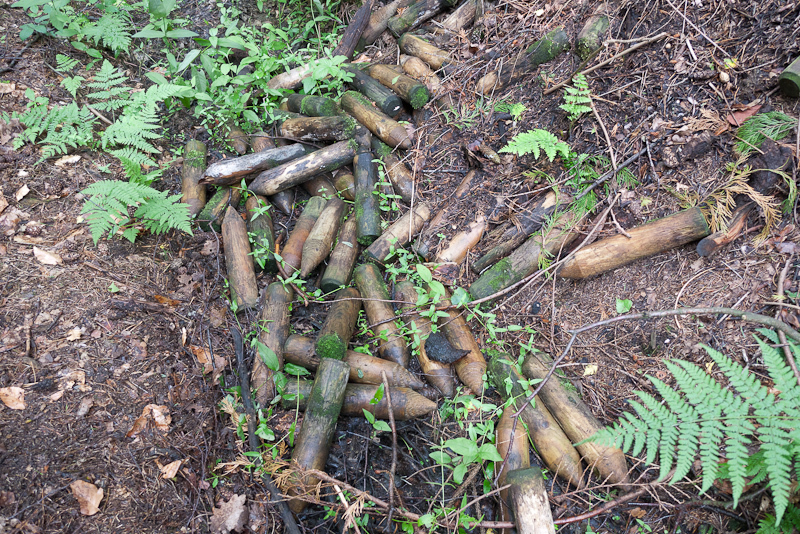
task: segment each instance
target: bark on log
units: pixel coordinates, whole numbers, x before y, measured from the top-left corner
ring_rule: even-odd
[[[273,139],[267,134],[263,131],[260,130],[250,135],[250,144],[254,152],[259,152],[270,149],[276,148],[276,145]]]
[[[424,383],[413,374],[399,364],[376,357],[368,354],[347,350],[343,359],[351,366],[349,381],[353,383],[372,384],[378,385],[382,383],[382,372],[386,373],[387,381],[390,386],[405,387],[416,389],[424,387]],[[310,338],[294,334],[286,339],[283,352],[285,361],[313,371],[318,367],[320,361],[315,350],[315,341]]]
[[[200,182],[201,184],[224,185],[235,185],[240,183],[242,177],[263,171],[294,160],[306,154],[304,147],[300,144],[292,144],[286,146],[269,149],[238,157],[222,160],[214,163],[207,168]]]
[[[327,97],[310,95],[293,94],[288,96],[287,100],[287,104],[289,111],[312,117],[334,116],[340,114],[341,111],[336,101]]]
[[[351,384],[346,385],[345,394],[340,415],[348,417],[364,417],[363,409],[374,415],[376,419],[389,420],[389,407],[386,393],[377,404],[370,403],[378,391],[379,385],[371,384]],[[408,420],[426,416],[435,410],[438,405],[410,388],[404,387],[390,386],[388,393],[391,397],[394,420]],[[285,409],[294,409],[305,410],[312,390],[312,382],[307,380],[290,380],[287,384],[281,404]]]
[[[376,64],[368,68],[369,75],[393,91],[415,109],[421,108],[429,101],[430,97],[427,87],[410,77],[404,74],[399,74],[393,69],[386,65]]]
[[[286,215],[290,215],[293,211],[293,207],[295,194],[294,190],[287,190],[281,191],[273,195],[267,197],[270,203],[274,205],[277,209]]]
[[[515,518],[517,534],[556,534],[546,489],[541,469],[537,467],[531,467],[526,469],[514,470],[507,475],[506,482],[512,486],[508,490],[508,496]]]
[[[516,410],[508,406],[503,411],[496,428],[496,449],[504,461],[494,463],[497,486],[501,487],[507,485],[507,476],[509,472],[530,467],[528,435],[520,421],[517,425],[512,438],[512,429],[514,429],[514,419],[512,415]],[[500,504],[499,509],[500,521],[514,521],[508,497],[508,489],[500,491]],[[511,534],[511,529],[503,529],[502,534]]]
[[[406,244],[417,234],[425,223],[430,217],[430,209],[427,203],[418,203],[388,228],[365,250],[365,255],[369,260],[380,263],[384,262],[388,256],[392,247],[396,249],[403,247]]]
[[[321,289],[326,293],[330,293],[349,283],[360,249],[356,237],[356,217],[352,212],[342,226],[336,246],[335,246],[320,284]]]
[[[218,233],[221,229],[222,221],[228,206],[237,208],[241,199],[241,190],[237,187],[222,186],[214,193],[201,212],[197,215],[197,220],[204,231],[211,231],[212,227]]]
[[[348,343],[352,337],[361,307],[360,293],[354,288],[344,288],[337,293],[337,298],[332,304],[317,337],[315,347],[317,355],[321,358],[328,358],[341,359],[345,356]]]
[[[602,47],[604,35],[609,27],[609,18],[606,13],[608,9],[608,5],[604,2],[597,6],[592,15],[587,21],[579,32],[575,42],[575,52],[582,60],[586,60],[590,57]]]
[[[363,305],[368,321],[372,326],[379,343],[378,350],[381,357],[407,368],[411,356],[405,339],[396,324],[394,311],[390,302],[390,297],[388,289],[383,280],[382,274],[374,264],[363,264],[356,267],[353,275],[354,281],[363,299]]]
[[[331,171],[351,162],[355,152],[349,141],[341,141],[334,144],[258,174],[250,185],[250,189],[257,194],[272,195],[308,180],[315,175],[327,171]]]
[[[466,0],[455,10],[442,21],[442,27],[447,30],[454,33],[458,33],[461,29],[465,29],[474,23],[477,11],[478,0]]]
[[[444,249],[435,258],[434,263],[438,264],[435,270],[440,279],[445,279],[450,283],[454,283],[460,272],[461,266],[470,250],[477,245],[483,235],[487,225],[487,220],[481,212],[474,221],[470,223],[466,229],[454,235]]]
[[[251,250],[247,234],[246,224],[235,208],[229,206],[222,223],[222,233],[226,266],[232,297],[235,301],[239,310],[254,308],[258,301],[258,290]]]
[[[397,37],[417,27],[440,12],[444,9],[455,4],[455,0],[419,0],[409,5],[402,13],[390,18],[387,24],[388,29]]]
[[[182,169],[182,195],[181,202],[189,205],[189,211],[192,216],[196,215],[201,212],[206,203],[207,197],[205,185],[198,184],[206,168],[206,157],[207,151],[205,143],[195,140],[191,140],[186,143],[184,154],[184,159]]]
[[[335,176],[333,184],[338,193],[345,199],[351,201],[355,201],[355,179],[352,173],[348,172],[340,172]]]
[[[251,387],[254,392],[255,398],[262,408],[267,408],[278,392],[274,380],[275,374],[283,369],[284,361],[284,344],[289,334],[290,318],[289,306],[293,297],[292,289],[286,287],[280,282],[274,282],[266,288],[266,299],[258,317],[258,341],[276,356],[277,366],[271,368],[263,361],[259,350],[254,360],[250,378]]]
[[[341,97],[340,101],[342,108],[373,133],[390,146],[408,149],[412,147],[412,137],[404,127],[379,110],[358,93],[353,91],[348,91]]]
[[[265,198],[254,194],[248,198],[245,204],[247,215],[247,228],[253,242],[254,253],[253,258],[256,267],[266,272],[271,273],[277,272],[277,262],[274,255],[275,251],[275,239],[273,221],[269,212],[263,209],[270,205]]]
[[[787,96],[793,98],[798,98],[800,95],[800,57],[798,57],[787,67],[783,71],[779,77],[779,86],[782,93]]]
[[[326,202],[322,197],[312,197],[307,203],[303,211],[296,221],[294,228],[290,234],[281,252],[281,256],[284,260],[287,273],[291,275],[293,272],[301,267],[303,247],[307,238],[317,219],[325,206]]]
[[[404,33],[398,40],[398,44],[401,50],[405,53],[420,59],[429,65],[432,69],[437,70],[453,63],[451,55],[447,52],[410,33]]]
[[[459,379],[478,396],[482,395],[484,391],[483,377],[486,373],[487,363],[471,330],[464,319],[463,310],[452,310],[447,312],[450,318],[442,325],[441,329],[452,347],[470,352],[452,364]],[[446,297],[440,301],[440,306],[451,306],[449,293],[445,292]]]
[[[228,122],[222,127],[227,130],[226,136],[226,140],[231,147],[240,155],[246,154],[249,147],[247,134],[239,126],[232,122]]]
[[[366,0],[362,6],[357,10],[344,32],[340,44],[333,50],[332,57],[340,56],[344,56],[351,59],[364,31],[369,23],[372,6],[372,0]]]
[[[335,238],[339,231],[346,206],[341,199],[335,197],[329,200],[315,222],[303,246],[301,260],[301,277],[305,278],[329,256]]]
[[[369,152],[358,153],[353,162],[355,173],[355,213],[358,243],[365,246],[369,245],[380,236],[381,230],[380,210],[375,188],[377,178],[373,155]]]
[[[389,19],[394,16],[398,9],[408,6],[413,0],[394,0],[377,10],[372,14],[365,30],[362,35],[362,41],[364,45],[372,45],[378,37],[386,30]]]
[[[371,145],[373,150],[373,154],[381,159],[384,165],[386,175],[391,183],[394,193],[398,195],[407,204],[411,205],[414,194],[414,183],[413,174],[395,154],[393,149],[375,137],[372,138]]]
[[[342,115],[334,116],[312,117],[304,117],[289,119],[283,122],[280,127],[280,135],[289,138],[312,142],[331,141],[340,141],[352,138],[357,124],[355,120],[350,117]]]
[[[327,200],[337,197],[337,193],[336,189],[329,178],[331,175],[328,171],[317,175],[304,182],[301,184],[304,190],[311,196],[319,196],[324,198]]]
[[[632,229],[628,230],[629,238],[621,234],[598,241],[576,252],[564,265],[558,274],[563,278],[578,279],[589,277],[626,265],[634,261],[663,252],[682,245],[701,239],[711,232],[700,207],[694,207]]]
[[[315,62],[312,61],[285,72],[274,77],[267,82],[267,87],[271,89],[298,89],[302,84],[304,79],[310,76],[312,73]]]
[[[402,101],[398,95],[364,72],[356,65],[349,65],[344,69],[353,75],[353,81],[347,83],[349,85],[370,100],[374,102],[380,111],[390,117],[396,117],[403,109]]]

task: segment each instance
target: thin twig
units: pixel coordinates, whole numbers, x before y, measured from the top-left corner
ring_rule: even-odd
[[[394,508],[395,478],[397,459],[397,433],[393,411],[393,407],[390,390],[386,373],[382,369],[381,374],[384,387],[384,394],[387,401],[389,420],[392,432],[392,458],[390,470],[389,491],[389,499],[390,507],[388,513],[388,519],[387,524],[391,525]]]
[[[670,0],[666,0],[669,5],[673,8],[673,10],[681,16],[687,24],[688,24],[694,29],[712,45],[724,54],[725,56],[730,57],[730,54],[728,53],[718,45],[710,38],[696,25],[685,16]]]
[[[784,332],[778,330],[778,336],[782,346],[785,357],[791,368],[799,386],[800,384],[800,373],[790,348],[788,345]],[[784,298],[784,286],[787,275],[795,254],[791,254],[787,260],[779,276],[777,288],[777,300],[780,301]],[[779,308],[775,315],[776,321],[783,311]]]
[[[619,232],[623,235],[629,239],[633,238],[632,237],[625,229],[623,229],[616,219],[613,210],[611,210],[610,213],[613,223]]]
[[[345,497],[341,489],[338,484],[333,484],[334,489],[345,507],[345,523],[342,531],[347,531],[351,525],[355,530],[357,534],[361,534],[360,528],[355,521],[353,521],[352,515],[348,513],[350,510],[350,506]]]
[[[617,171],[617,167],[615,153],[613,149],[612,142],[606,127],[599,114],[593,101],[589,102],[593,113],[601,128],[607,143],[612,166],[613,171]]]
[[[289,285],[293,288],[295,292],[300,295],[304,302],[304,307],[307,307],[309,302],[310,298],[304,291],[295,284],[289,281]],[[283,267],[279,261],[277,265],[279,271],[284,280],[289,280],[290,276]]]

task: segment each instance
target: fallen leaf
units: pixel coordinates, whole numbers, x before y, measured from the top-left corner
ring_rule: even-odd
[[[0,233],[6,236],[11,236],[16,232],[24,214],[23,212],[16,208],[13,208],[0,215]]]
[[[214,241],[207,240],[204,244],[201,250],[200,254],[204,256],[208,256],[216,253],[217,247]]]
[[[84,417],[89,411],[94,404],[93,398],[90,396],[84,398],[81,402],[77,411],[76,412],[76,417]]]
[[[172,307],[178,307],[181,303],[180,301],[169,298],[164,296],[158,295],[154,295],[154,299],[160,304]]]
[[[646,515],[646,511],[638,507],[633,509],[628,512],[631,517],[638,519],[640,519]]]
[[[0,388],[0,400],[9,408],[16,410],[23,410],[26,406],[24,399],[24,391],[21,387],[10,387]]]
[[[15,83],[11,82],[13,83],[0,83],[0,94],[7,94],[12,92],[16,89]]]
[[[77,480],[70,485],[73,495],[78,501],[81,514],[88,516],[96,514],[99,510],[99,505],[103,498],[104,492],[102,488],[98,488],[93,484],[81,480]]]
[[[75,341],[81,338],[82,333],[80,327],[76,327],[68,331],[66,338],[69,341]]]
[[[41,263],[47,265],[58,265],[63,263],[61,256],[57,254],[48,252],[34,246],[33,249],[34,257]]]
[[[145,359],[147,356],[147,344],[143,341],[131,339],[130,343],[131,347],[131,352],[132,356],[138,359]]]
[[[164,466],[160,467],[163,479],[171,479],[176,477],[178,471],[182,464],[183,464],[184,460],[176,460]]]
[[[30,190],[27,185],[23,185],[23,186],[19,188],[15,194],[15,197],[18,202],[22,200],[30,191]]]
[[[730,124],[737,127],[742,125],[746,120],[754,115],[759,111],[762,106],[760,105],[756,105],[751,107],[744,110],[736,111],[728,115],[727,119]]]
[[[203,365],[203,374],[207,374],[214,371],[213,379],[216,380],[225,368],[228,362],[226,358],[218,355],[214,355],[213,362],[208,350],[203,347],[192,345],[191,344],[190,349],[194,354],[201,365]]]
[[[780,253],[787,254],[794,254],[800,252],[800,247],[797,243],[791,242],[782,242],[780,243],[776,243],[775,246],[776,250]]]
[[[167,406],[150,404],[144,408],[140,417],[135,420],[133,426],[126,435],[128,437],[135,437],[147,428],[151,420],[157,429],[163,432],[167,431],[171,422],[171,417]]]
[[[598,370],[598,365],[596,364],[587,364],[584,370],[583,376],[591,376],[596,374]]]
[[[10,491],[0,491],[0,507],[4,507],[16,503],[16,499],[14,493]]]
[[[81,155],[74,155],[70,156],[64,156],[58,159],[54,164],[56,166],[63,166],[69,164],[76,163],[81,160]]]
[[[248,509],[245,507],[246,495],[233,495],[230,500],[213,509],[213,514],[211,520],[211,531],[216,534],[226,534],[233,531],[240,532],[243,530],[248,519]]]
[[[26,235],[16,235],[12,238],[15,243],[27,245],[35,245],[40,244],[44,242],[44,238],[40,237],[34,237]]]

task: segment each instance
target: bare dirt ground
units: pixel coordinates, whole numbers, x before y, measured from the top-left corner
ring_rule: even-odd
[[[0,532],[208,532],[213,507],[235,495],[247,495],[248,532],[280,532],[282,525],[261,484],[241,463],[246,448],[219,403],[238,382],[230,330],[234,324],[250,325],[253,315],[232,316],[223,294],[225,271],[218,234],[144,236],[134,244],[117,239],[93,244],[86,226],[78,222],[81,188],[104,177],[98,169],[114,160],[83,151],[79,162],[57,166],[54,159],[39,164],[36,147],[11,150],[11,139],[20,129],[0,128],[0,188],[7,203],[0,228],[0,387],[23,387],[25,408],[17,411],[0,404]],[[518,122],[486,105],[471,90],[478,78],[558,24],[574,37],[594,7],[594,2],[490,2],[477,32],[466,31],[447,45],[464,63],[445,83],[461,107],[461,117],[449,120],[435,114],[418,125],[421,145],[408,153],[408,164],[417,168],[419,196],[441,208],[470,167],[482,167],[485,179],[462,203],[445,232],[449,237],[467,225],[479,210],[502,222],[544,188],[521,173],[540,167],[562,181],[563,169],[505,155],[500,164],[466,156],[465,146],[479,139],[498,151],[518,132],[543,127],[562,136],[578,152],[607,155],[610,147],[619,162],[647,148],[629,167],[639,181],[612,210],[619,227],[629,228],[680,210],[687,199],[702,200],[725,183],[736,129],[726,119],[729,114],[755,104],[798,117],[800,103],[776,92],[777,74],[800,53],[800,5],[789,1],[612,2],[611,44],[592,61],[597,63],[626,48],[626,41],[668,32],[669,36],[592,73],[588,79],[603,126],[591,116],[571,125],[559,109],[562,92],[542,93],[577,69],[581,60],[566,53],[492,97],[527,106]],[[796,203],[760,245],[752,241],[765,222],[754,212],[743,235],[711,258],[700,258],[690,244],[587,280],[543,279],[497,301],[498,326],[517,324],[535,328],[534,345],[556,356],[564,349],[571,329],[616,315],[616,299],[631,299],[633,313],[689,306],[728,306],[774,316],[778,276],[789,262],[784,291],[800,291],[800,264],[792,246],[798,243]],[[645,374],[667,379],[663,359],[681,358],[705,365],[709,360],[698,344],[708,344],[756,370],[760,368],[753,324],[714,315],[616,323],[581,334],[562,366],[599,419],[608,424],[623,413],[634,389],[651,390]],[[753,531],[763,514],[758,497],[731,511],[717,504],[730,498],[717,488],[703,498],[690,483],[658,487],[638,500],[592,519],[594,532],[695,531],[709,526],[720,531]],[[0,110],[23,111],[27,87],[54,100],[68,97],[51,69],[56,53],[74,53],[66,42],[42,38],[29,46],[16,38],[26,15],[6,5],[0,7],[0,68],[21,57],[0,75]],[[401,446],[395,482],[406,508],[424,515],[443,484],[428,455],[441,439],[462,435],[454,417],[435,413],[426,420],[397,423]],[[375,437],[364,419],[341,419],[326,470],[332,476],[386,500],[392,436]],[[601,505],[608,489],[569,491],[555,479],[548,485],[555,518],[573,517]],[[714,134],[710,150],[673,168],[665,165],[665,151],[676,150],[699,130]],[[69,485],[80,478],[104,490],[99,515],[83,516]],[[298,518],[306,531],[340,532],[342,516],[314,506]],[[322,324],[325,305],[295,303],[295,329],[307,333]],[[448,486],[435,499],[475,499],[483,493],[480,475],[460,486]],[[388,34],[365,52],[372,61],[394,60],[398,51]],[[204,348],[224,366],[216,382],[206,375],[191,346]],[[169,420],[134,427],[150,405],[164,408]],[[294,418],[294,412],[275,410],[270,425],[280,437]],[[173,129],[207,142],[210,135],[187,118]],[[496,519],[493,497],[471,506],[470,515]],[[163,187],[180,192],[178,164],[164,174]],[[796,180],[797,131],[782,142],[795,153],[790,175]],[[366,531],[394,531],[375,513]],[[463,265],[455,283],[467,287],[476,275]],[[528,341],[528,334],[505,333],[509,348]],[[601,237],[621,231],[610,218],[602,228]],[[587,533],[587,520],[561,528]],[[60,261],[50,265],[39,250],[59,255]],[[482,344],[486,333],[476,321],[471,326]],[[136,72],[149,68],[129,59],[126,66]],[[473,262],[489,245],[482,242],[469,258]],[[781,318],[797,325],[796,307]],[[227,150],[213,145],[209,163]],[[738,60],[733,68],[722,68],[727,55]],[[636,475],[646,468],[640,461],[630,460]],[[599,196],[613,198],[617,185]],[[261,275],[260,288],[273,278]],[[486,400],[500,402],[492,391]],[[167,148],[181,150],[179,140]]]

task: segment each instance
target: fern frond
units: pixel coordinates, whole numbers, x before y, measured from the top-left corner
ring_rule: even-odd
[[[507,152],[522,156],[529,154],[533,154],[534,158],[538,159],[543,151],[551,163],[559,153],[564,158],[568,157],[570,153],[569,145],[548,131],[543,129],[535,129],[530,131],[518,134],[509,142],[507,146],[499,150],[501,152]]]
[[[57,54],[56,59],[56,65],[55,70],[62,72],[66,72],[71,70],[80,62],[76,59],[74,59],[62,54]]]
[[[156,196],[151,197],[136,210],[135,216],[141,219],[147,229],[156,234],[160,234],[175,228],[191,234],[191,215],[188,204],[180,203],[181,195],[167,196],[166,191]]]
[[[97,90],[88,94],[87,98],[98,101],[92,104],[96,109],[103,110],[110,110],[119,109],[129,104],[131,101],[130,95],[131,89],[125,85],[128,80],[127,76],[119,70],[114,67],[108,60],[105,59],[100,69],[95,75],[92,82],[87,86]]]
[[[563,96],[565,103],[559,106],[560,108],[568,113],[568,117],[571,122],[576,121],[581,115],[592,111],[591,105],[591,93],[588,87],[588,82],[585,75],[579,73],[573,79],[573,87],[565,87],[565,91]]]
[[[129,48],[132,42],[130,21],[124,12],[106,12],[97,22],[88,24],[83,27],[84,34],[92,39],[96,45],[101,44],[105,47],[111,49],[115,56],[122,52],[126,52]]]

